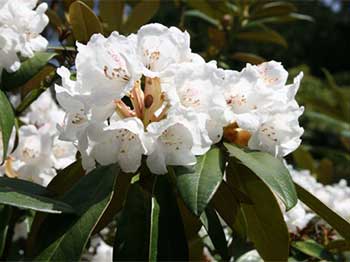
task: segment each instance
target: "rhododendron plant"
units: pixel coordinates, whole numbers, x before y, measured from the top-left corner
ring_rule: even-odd
[[[0,260],[66,261],[149,260],[198,260],[215,255],[222,260],[231,260],[248,251],[247,256],[272,261],[287,261],[303,240],[306,231],[319,237],[313,227],[321,227],[326,240],[349,239],[350,225],[348,211],[349,188],[344,180],[332,186],[322,186],[306,171],[296,171],[283,159],[299,147],[304,130],[298,122],[305,109],[295,99],[303,78],[303,72],[288,80],[289,72],[278,62],[247,63],[240,71],[232,70],[219,59],[210,61],[192,50],[190,31],[155,23],[145,24],[149,20],[139,12],[156,9],[159,1],[143,1],[139,3],[119,2],[122,12],[106,19],[106,10],[115,2],[98,0],[93,9],[90,1],[51,1],[49,5],[33,0],[0,0],[0,252]],[[58,40],[47,39],[41,34],[49,22],[48,16],[51,20],[45,36],[57,32]],[[127,20],[122,20],[124,4],[133,10]],[[342,206],[332,203],[333,196],[346,199]],[[60,5],[64,15],[52,11]],[[95,8],[100,8],[101,18],[94,15]],[[146,20],[135,26],[136,17]],[[117,23],[110,29],[111,20]]]

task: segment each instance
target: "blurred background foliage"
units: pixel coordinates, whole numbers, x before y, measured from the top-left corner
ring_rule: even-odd
[[[51,26],[45,32],[51,43],[53,51],[65,53],[65,57],[71,57],[64,62],[71,66],[75,54],[74,41],[87,42],[91,35],[98,32],[107,35],[116,30],[124,34],[136,32],[141,25],[151,22],[158,22],[168,26],[177,26],[191,34],[191,48],[202,55],[207,60],[217,60],[220,67],[240,70],[247,62],[257,64],[267,60],[281,61],[290,72],[290,78],[294,77],[300,70],[305,74],[297,99],[305,108],[305,114],[300,118],[305,131],[302,145],[288,160],[300,168],[309,168],[324,183],[333,183],[345,177],[350,183],[350,53],[347,49],[350,45],[350,1],[332,0],[278,1],[246,0],[97,0],[62,0],[47,1],[50,7],[49,13]]]

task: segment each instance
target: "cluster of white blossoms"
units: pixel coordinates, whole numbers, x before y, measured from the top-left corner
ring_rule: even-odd
[[[114,32],[107,38],[99,34],[94,34],[86,45],[78,43],[78,53],[76,59],[76,80],[72,79],[69,69],[62,67],[57,70],[62,79],[62,85],[55,86],[58,102],[66,112],[64,125],[60,126],[61,139],[74,142],[82,157],[83,167],[87,170],[92,170],[97,163],[104,165],[118,162],[124,172],[136,172],[140,166],[144,155],[151,173],[160,174],[167,173],[167,165],[178,165],[185,166],[195,164],[197,156],[205,153],[224,136],[233,142],[244,135],[245,145],[252,149],[267,151],[278,157],[282,157],[296,149],[299,145],[303,129],[299,126],[298,119],[304,109],[298,106],[295,97],[303,74],[298,75],[292,84],[286,85],[288,73],[281,64],[273,61],[256,66],[249,65],[240,72],[218,69],[215,62],[206,63],[200,56],[191,52],[189,34],[174,27],[169,28],[159,24],[150,24],[141,27],[139,31],[126,37]],[[242,144],[242,139],[236,142]]]
[[[41,185],[46,186],[56,174],[56,170],[62,169],[75,161],[76,147],[71,143],[59,140],[56,125],[62,123],[64,119],[64,112],[58,107],[49,90],[47,90],[30,106],[24,117],[21,117],[21,120],[24,124],[18,129],[18,144],[15,150],[9,155],[4,164],[0,169],[0,176],[5,173],[10,177],[16,177],[37,183]],[[15,138],[14,132],[9,147],[13,147]]]
[[[20,59],[19,55],[22,57],[32,57],[35,52],[45,50],[49,42],[43,37],[40,34],[48,24],[49,20],[45,13],[48,7],[46,3],[42,3],[37,6],[37,0],[1,0],[0,3],[0,76],[3,68],[10,72],[13,72],[19,69],[20,65]]]
[[[349,208],[350,204],[350,188],[347,184],[346,180],[342,179],[337,183],[330,185],[324,185],[318,182],[315,177],[311,174],[309,170],[303,170],[299,171],[294,169],[292,166],[288,166],[291,175],[293,180],[298,184],[303,187],[324,203],[328,207],[334,211],[348,221],[350,221],[350,212]],[[305,228],[312,218],[316,216],[314,212],[305,205],[299,201],[297,205],[292,209],[284,214],[285,220],[287,224],[290,231],[294,233]]]

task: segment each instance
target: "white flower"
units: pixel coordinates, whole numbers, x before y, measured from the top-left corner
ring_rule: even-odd
[[[141,164],[142,155],[147,153],[146,145],[147,143],[144,133],[144,128],[142,123],[138,118],[132,117],[131,118],[119,119],[112,118],[110,121],[110,125],[102,127],[96,126],[90,126],[88,132],[88,136],[90,140],[90,156],[94,158],[99,164],[106,165],[118,162],[121,168],[125,172],[136,172]]]
[[[138,55],[144,66],[143,74],[149,77],[158,77],[160,72],[161,72],[171,65],[189,61],[191,60],[190,38],[188,32],[181,32],[178,28],[174,27],[168,28],[160,24],[149,24],[140,28],[140,29],[137,33],[137,41],[136,46]]]
[[[158,174],[163,174],[167,173],[167,165],[175,165],[186,166],[196,164],[196,158],[192,151],[194,146],[194,141],[195,141],[193,129],[193,123],[179,117],[172,116],[159,122],[152,123],[147,127],[148,135],[153,139],[152,150],[147,158],[147,164],[151,172]]]
[[[168,76],[163,86],[163,89],[167,95],[170,102],[176,105],[178,104],[183,110],[191,111],[205,119],[203,129],[206,129],[211,140],[215,143],[221,139],[223,127],[229,124],[227,115],[229,111],[223,95],[220,91],[222,87],[224,78],[225,78],[224,71],[217,68],[215,63],[182,63],[169,69],[170,72],[164,73]]]
[[[268,152],[277,157],[282,157],[294,151],[299,146],[301,142],[300,138],[304,130],[299,125],[298,120],[299,116],[303,113],[303,108],[298,109],[300,110],[293,111],[289,108],[286,108],[286,111],[266,116],[266,118],[260,125],[258,129],[254,132],[252,132],[252,135],[248,143],[248,147],[252,149],[262,150]]]
[[[299,230],[303,230],[314,216],[315,218],[315,214],[311,213],[310,213],[306,210],[304,205],[299,201],[298,202],[291,210],[290,210],[284,214],[284,218],[290,232],[295,233]]]
[[[35,125],[37,128],[44,129],[52,135],[57,133],[56,126],[57,124],[62,125],[64,121],[64,116],[65,114],[63,110],[58,107],[56,103],[52,97],[50,90],[47,90],[38,97],[30,106],[28,110],[25,114],[21,119],[24,123]]]
[[[78,49],[78,54],[76,59],[77,77],[77,81],[80,87],[77,91],[82,95],[87,94],[89,99],[88,103],[103,105],[110,102],[114,99],[119,99],[132,89],[135,81],[141,78],[141,63],[137,60],[135,51],[132,47],[132,43],[129,39],[114,32],[107,38],[99,34],[93,35],[87,45],[77,43]]]
[[[63,169],[73,163],[76,159],[75,155],[76,155],[77,150],[75,146],[70,142],[60,140],[57,135],[56,137],[55,135],[53,142],[52,149],[52,159],[54,168],[59,169]]]
[[[43,37],[40,34],[48,24],[49,20],[45,13],[48,7],[46,3],[42,3],[36,7],[38,0],[6,0],[8,1],[3,1],[0,7],[0,53],[1,61],[0,68],[4,66],[7,71],[17,71],[20,65],[19,60],[16,53],[18,52],[22,57],[32,57],[35,52],[45,50],[49,42]]]

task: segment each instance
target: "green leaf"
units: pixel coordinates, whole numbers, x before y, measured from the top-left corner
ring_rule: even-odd
[[[0,141],[1,144],[2,142],[3,152],[0,153],[0,157],[2,153],[2,157],[0,159],[0,165],[4,162],[7,156],[8,147],[13,128],[15,124],[15,119],[13,110],[11,105],[5,93],[0,90],[0,136],[2,137],[2,141]],[[4,74],[5,70],[3,73]]]
[[[200,217],[203,224],[209,236],[212,241],[214,246],[222,258],[223,260],[227,261],[229,260],[228,247],[228,243],[227,243],[225,234],[223,230],[223,227],[217,214],[214,209],[209,206],[208,206],[205,211]]]
[[[297,202],[297,196],[294,185],[288,170],[287,169],[280,159],[275,158],[271,155],[267,153],[261,152],[247,152],[231,144],[225,143],[225,147],[226,147],[229,153],[230,157],[233,157],[239,160],[241,164],[247,167],[252,171],[279,196],[285,205],[287,210],[288,210],[295,206]]]
[[[178,190],[187,207],[196,215],[198,216],[202,213],[214,194],[223,178],[223,163],[221,154],[219,148],[213,148],[205,154],[197,158],[197,162],[195,166],[191,167],[174,167],[174,171],[176,175],[176,182]]]
[[[284,261],[288,259],[289,249],[289,233],[282,214],[279,204],[270,188],[247,168],[231,161],[229,164],[228,175],[237,186],[251,198],[253,204],[249,204],[241,203],[242,208],[247,225],[247,231],[249,239],[253,242],[256,248],[263,259],[269,261]]]
[[[4,205],[0,205],[0,259],[2,255],[3,254],[6,242],[7,233],[8,229],[8,224],[9,224],[12,212],[12,208],[10,206]]]
[[[34,254],[38,254],[35,260],[54,261],[78,261],[92,233],[94,228],[98,222],[112,198],[115,181],[119,173],[119,169],[117,165],[111,165],[107,166],[102,166],[95,169],[79,180],[68,192],[63,195],[62,199],[74,207],[78,215],[47,216],[40,228],[36,240],[36,244]]]
[[[57,175],[51,180],[47,187],[48,190],[57,196],[62,196],[72,188],[85,174],[85,172],[82,167],[80,159],[62,170],[58,171]],[[34,217],[30,230],[27,242],[27,252],[28,256],[33,256],[34,247],[36,243],[37,235],[42,224],[48,214],[40,212],[37,212]]]
[[[222,13],[218,8],[213,8],[213,7],[208,1],[204,0],[205,1],[191,0],[186,0],[187,4],[194,9],[199,11],[213,19],[221,19],[223,15],[223,11]]]
[[[152,196],[151,211],[150,229],[149,252],[149,261],[155,261],[157,260],[158,250],[158,231],[159,215],[160,209],[159,204],[156,198]]]
[[[157,200],[160,209],[159,213],[158,236],[158,252],[157,261],[183,261],[187,260],[189,255],[185,231],[180,212],[177,202],[175,193],[171,183],[169,181],[167,176],[158,176],[154,190],[154,195]]]
[[[9,73],[4,70],[2,74],[1,85],[0,89],[5,90],[11,90],[15,88],[19,87],[23,85],[30,80],[40,72],[47,64],[47,63],[57,55],[56,53],[38,52],[32,57],[28,59],[21,63],[21,66],[19,70],[13,73]]]
[[[237,60],[243,62],[254,64],[258,64],[262,63],[266,61],[265,59],[257,55],[251,53],[237,52],[231,56],[232,59]]]
[[[315,241],[311,239],[307,239],[309,240],[302,241],[292,242],[292,246],[297,249],[303,253],[316,258],[323,260],[330,261],[334,261],[334,258],[331,253],[330,253],[326,250],[324,246],[321,245]]]
[[[237,38],[240,40],[246,40],[258,42],[272,43],[280,45],[287,49],[288,45],[288,44],[284,37],[280,35],[280,34],[273,30],[269,30],[267,31],[247,32],[241,32],[237,34]]]
[[[220,22],[216,19],[213,18],[198,10],[190,10],[185,12],[184,11],[184,16],[187,17],[199,18],[200,19],[214,26],[218,27],[220,26]]]
[[[132,174],[128,173],[123,173],[117,177],[117,180],[115,186],[115,195],[114,193],[112,199],[110,202],[107,208],[96,227],[94,230],[94,233],[98,233],[100,231],[112,221],[117,213],[121,210],[125,203],[126,198],[130,185],[131,180],[133,176]]]
[[[246,225],[244,219],[242,215],[241,209],[239,201],[234,194],[226,182],[222,181],[212,200],[213,206],[229,227],[237,233],[242,239],[246,239]]]
[[[157,12],[159,8],[160,4],[160,0],[151,0],[153,1],[145,0],[141,0],[132,10],[126,22],[122,28],[123,33],[132,33],[137,31],[142,25],[147,23]]]
[[[118,219],[117,226],[118,229],[115,238],[113,253],[113,260],[123,261],[125,260],[144,261],[149,258],[148,253],[149,244],[150,228],[151,195],[142,188],[138,181],[130,186],[125,204],[120,219]]]
[[[279,1],[276,1],[268,3],[265,4],[255,12],[253,12],[253,18],[265,17],[276,16],[288,15],[292,12],[296,11],[296,6],[291,3]]]
[[[100,16],[103,22],[107,24],[107,30],[111,32],[115,30],[119,31],[121,27],[124,13],[124,0],[114,1],[110,1],[106,0],[104,1],[99,1],[99,6]]]
[[[336,230],[337,230],[339,234],[343,236],[346,240],[350,240],[350,225],[347,221],[330,209],[324,204],[314,196],[302,187],[297,184],[295,184],[299,199],[317,214],[327,222]]]
[[[53,199],[45,196],[49,194],[45,188],[33,183],[24,180],[2,177],[0,177],[0,203],[27,209],[50,213],[74,213],[74,211],[70,205],[64,202]]]
[[[84,3],[80,1],[74,1],[69,7],[69,15],[70,23],[72,26],[73,33],[76,40],[81,42],[86,43],[94,33],[103,33],[102,27],[98,18],[90,7]]]
[[[314,160],[311,154],[302,146],[301,146],[296,150],[292,153],[294,161],[295,162],[297,167],[301,169],[306,169],[311,171],[311,173],[314,173],[316,168],[315,165]]]

